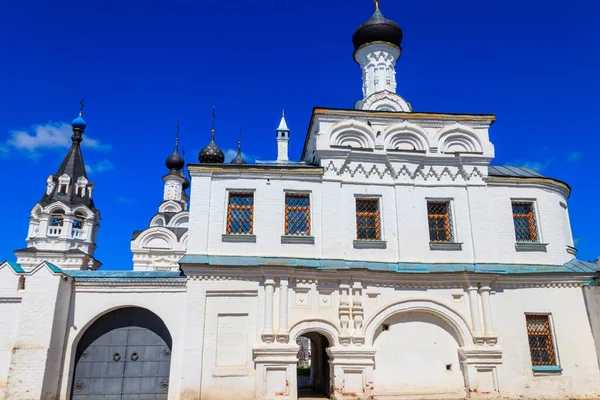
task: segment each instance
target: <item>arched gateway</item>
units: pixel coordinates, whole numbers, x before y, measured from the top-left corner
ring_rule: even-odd
[[[167,399],[168,393],[172,340],[169,332],[163,321],[155,314],[143,308],[129,307],[115,310],[103,315],[85,331],[77,347],[75,368],[72,382],[71,399],[127,399],[131,398],[156,399]]]

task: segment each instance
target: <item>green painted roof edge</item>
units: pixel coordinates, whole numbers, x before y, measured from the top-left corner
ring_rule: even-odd
[[[196,264],[238,267],[265,266],[278,266],[315,268],[321,270],[365,269],[373,271],[404,273],[440,273],[465,272],[499,274],[561,273],[583,273],[587,274],[599,272],[595,264],[574,259],[562,265],[555,265],[535,264],[531,265],[521,264],[487,263],[389,263],[366,261],[356,261],[325,259],[312,259],[272,257],[238,256],[214,256],[187,254],[179,261],[181,265],[191,265]]]

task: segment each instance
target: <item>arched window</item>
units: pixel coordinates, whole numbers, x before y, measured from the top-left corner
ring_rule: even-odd
[[[83,223],[85,218],[83,214],[80,212],[75,212],[75,217],[73,221],[72,232],[72,237],[77,238],[81,236],[82,234]]]
[[[64,210],[60,209],[52,212],[51,217],[51,221],[50,226],[58,227],[62,227],[64,223]]]

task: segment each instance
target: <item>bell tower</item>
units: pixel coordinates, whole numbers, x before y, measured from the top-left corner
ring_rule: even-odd
[[[80,145],[83,140],[83,134],[87,123],[82,119],[83,99],[79,114],[72,122],[72,144],[56,173],[47,177],[45,190],[40,201],[32,208],[29,220],[29,228],[26,240],[28,247],[14,251],[18,263],[26,270],[34,268],[43,261],[47,261],[63,269],[97,269],[102,265],[94,256],[97,234],[100,218],[99,210],[95,206],[92,197],[94,185],[87,177]]]

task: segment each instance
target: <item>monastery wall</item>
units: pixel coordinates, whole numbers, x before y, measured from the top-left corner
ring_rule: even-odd
[[[17,291],[19,277],[9,268],[0,268],[0,399],[4,398],[7,383],[8,373],[12,352],[18,331],[19,314],[21,305],[21,292]]]

